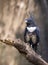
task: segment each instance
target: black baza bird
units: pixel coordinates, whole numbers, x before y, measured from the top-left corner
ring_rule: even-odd
[[[25,43],[29,43],[32,48],[36,51],[37,51],[37,48],[40,38],[39,32],[40,34],[39,30],[39,26],[38,28],[37,26],[34,22],[33,18],[31,17],[27,19],[25,19],[26,25],[25,31],[24,34],[24,41]]]

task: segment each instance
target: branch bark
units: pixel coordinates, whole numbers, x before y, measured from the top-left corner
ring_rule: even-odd
[[[27,60],[28,60],[35,65],[48,65],[48,63],[41,58],[30,46],[26,43],[20,40],[21,39],[16,39],[15,41],[5,40],[0,39],[0,41],[8,45],[15,46],[13,47],[17,48],[20,53],[22,53],[26,56]]]

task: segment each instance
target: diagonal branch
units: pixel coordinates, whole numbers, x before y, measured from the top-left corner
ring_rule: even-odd
[[[24,54],[28,60],[32,63],[36,65],[48,65],[48,63],[41,58],[30,46],[26,43],[20,40],[21,39],[16,39],[15,41],[5,40],[0,39],[0,41],[8,45],[11,45],[18,49],[19,52]]]

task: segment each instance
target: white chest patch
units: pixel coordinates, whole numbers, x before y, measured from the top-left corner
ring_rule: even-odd
[[[30,32],[34,32],[35,31],[37,27],[27,27],[27,30]]]

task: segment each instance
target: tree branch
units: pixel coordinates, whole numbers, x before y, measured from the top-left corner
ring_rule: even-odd
[[[36,65],[48,65],[48,63],[41,58],[30,46],[26,43],[20,40],[21,39],[16,39],[15,41],[5,40],[0,39],[0,41],[6,44],[11,45],[18,49],[19,52],[24,54],[28,60],[32,63]]]

